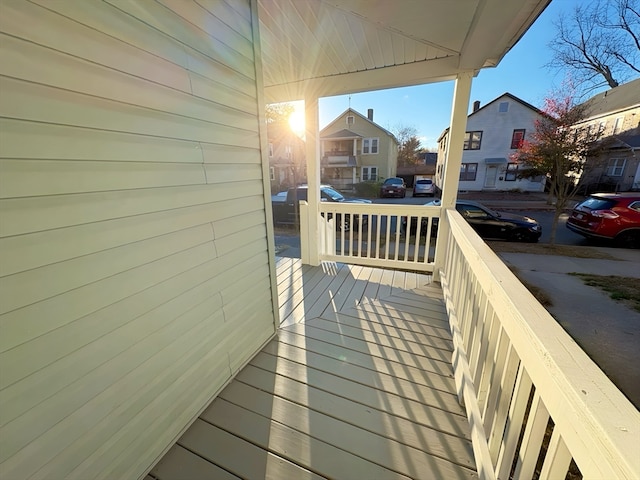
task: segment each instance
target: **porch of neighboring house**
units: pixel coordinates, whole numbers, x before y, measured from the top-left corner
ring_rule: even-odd
[[[303,266],[299,259],[277,258],[277,271],[281,326],[276,338],[251,361],[202,414],[150,473],[150,477],[162,480],[192,478],[432,478],[454,479],[477,478],[469,424],[457,397],[451,360],[453,344],[440,285],[432,283],[432,275],[328,262],[318,267]]]

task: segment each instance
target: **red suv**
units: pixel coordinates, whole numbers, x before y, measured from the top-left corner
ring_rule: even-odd
[[[577,205],[568,219],[566,225],[569,229],[588,238],[613,240],[616,245],[631,248],[640,248],[640,193],[595,193]]]

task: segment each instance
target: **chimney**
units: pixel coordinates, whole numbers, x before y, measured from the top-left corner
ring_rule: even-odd
[[[476,100],[473,104],[473,112],[476,112],[480,107],[480,101]]]
[[[367,118],[371,121],[373,121],[373,109],[369,108],[367,112]]]

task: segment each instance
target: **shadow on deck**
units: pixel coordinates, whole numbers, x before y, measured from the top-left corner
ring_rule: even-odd
[[[281,258],[277,262],[281,327],[277,335],[238,375],[211,404],[148,475],[158,480],[216,478],[371,478],[477,478],[467,418],[457,399],[451,363],[452,343],[441,290],[428,275],[349,265],[327,263],[320,267],[303,266],[299,259]]]

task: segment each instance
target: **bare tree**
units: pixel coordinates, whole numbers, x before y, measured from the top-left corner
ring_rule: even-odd
[[[403,125],[397,125],[390,129],[398,141],[400,146],[398,153],[398,166],[409,166],[416,165],[419,160],[419,156],[421,152],[421,143],[417,135],[417,129],[414,127]]]
[[[555,56],[548,66],[560,70],[568,69],[570,77],[578,84],[584,86],[586,91],[606,85],[614,87],[640,73],[640,0],[596,0],[590,3],[577,5],[572,12],[560,16],[554,23],[556,30],[556,37],[548,44]]]

